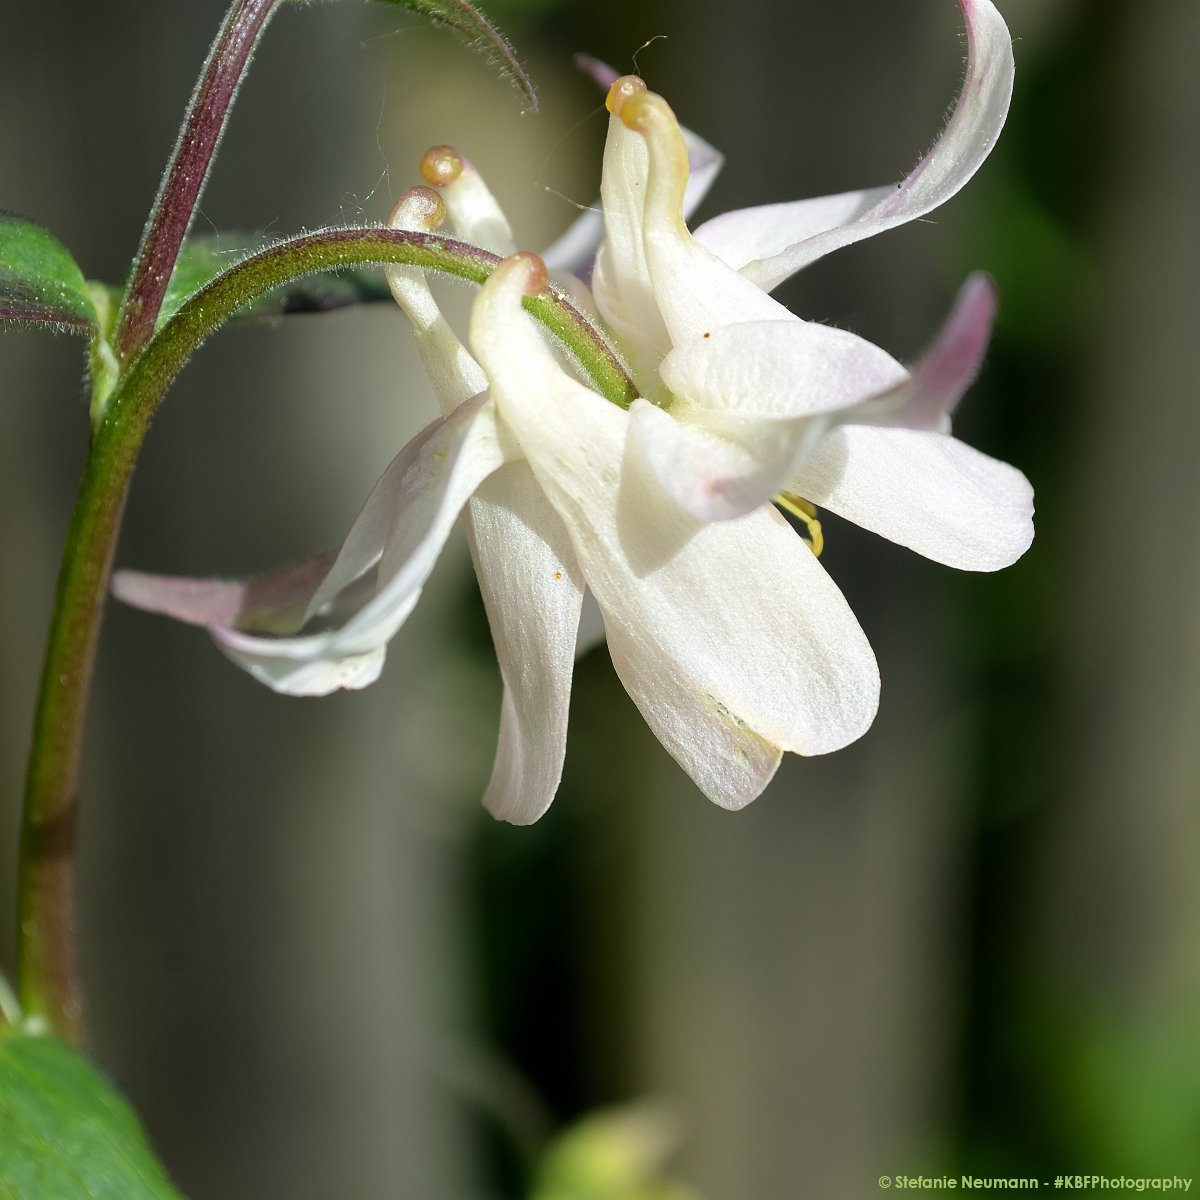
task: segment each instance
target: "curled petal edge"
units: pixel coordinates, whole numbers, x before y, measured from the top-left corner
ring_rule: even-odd
[[[970,180],[993,148],[1005,123],[1011,99],[1015,67],[1009,30],[991,0],[959,0],[968,36],[967,74],[954,111],[942,135],[914,170],[900,184],[785,204],[768,205],[724,214],[697,229],[696,238],[765,291],[771,291],[797,271],[834,250],[919,218],[949,200]]]

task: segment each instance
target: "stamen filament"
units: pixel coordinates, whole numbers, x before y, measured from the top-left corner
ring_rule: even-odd
[[[824,544],[822,528],[817,516],[817,509],[812,503],[803,498],[788,492],[782,491],[775,495],[774,502],[806,524],[811,539],[802,539],[812,550],[814,556],[820,557]]]

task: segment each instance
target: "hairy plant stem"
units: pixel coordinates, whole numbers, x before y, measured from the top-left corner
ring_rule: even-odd
[[[121,375],[94,425],[61,564],[35,715],[22,822],[19,878],[18,989],[25,1016],[43,1019],[57,1035],[73,1041],[79,1036],[81,1008],[75,975],[72,909],[75,835],[81,761],[92,674],[108,581],[131,476],[148,427],[167,389],[201,343],[235,313],[274,288],[314,272],[369,263],[393,263],[415,266],[482,283],[500,259],[484,250],[435,235],[379,228],[340,228],[310,234],[273,246],[236,264],[194,295],[160,328]],[[572,352],[597,389],[614,403],[626,408],[637,394],[622,365],[601,334],[562,294],[547,292],[525,299],[526,308]]]
[[[129,362],[150,338],[183,240],[191,223],[234,100],[260,36],[282,0],[234,0],[215,39],[196,86],[142,238],[118,317],[115,349],[121,362]]]

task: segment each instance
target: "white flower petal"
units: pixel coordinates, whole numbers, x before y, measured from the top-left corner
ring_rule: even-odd
[[[495,817],[520,825],[534,823],[549,807],[559,784],[565,752],[570,693],[584,580],[564,526],[524,462],[509,463],[483,482],[470,503],[468,531],[504,683],[499,739],[493,773],[482,803]]]
[[[769,502],[830,426],[831,418],[824,416],[783,419],[727,412],[700,412],[692,419],[680,421],[641,399],[631,405],[629,439],[662,488],[689,514],[702,521],[725,521],[738,518]]]
[[[949,200],[974,175],[993,147],[1005,122],[1012,93],[1014,69],[1011,38],[1002,17],[990,0],[960,0],[968,36],[969,54],[966,78],[953,115],[933,148],[900,185],[785,205],[770,205],[727,214],[699,230],[696,237],[731,263],[741,259],[741,274],[768,292],[797,271],[831,251],[920,217]]]
[[[486,393],[466,403],[418,437],[401,453],[396,504],[379,568],[379,592],[337,630],[287,638],[252,637],[237,630],[212,625],[210,632],[227,655],[274,690],[297,695],[323,694],[340,687],[363,687],[379,674],[387,643],[410,613],[460,510],[483,480],[518,453],[497,420],[495,408]]]
[[[549,270],[587,274],[606,232],[602,199],[597,205],[584,211],[558,240],[541,254]],[[724,155],[692,131],[681,127],[688,154],[690,172],[683,202],[684,219],[689,218],[706,196],[724,165]]]
[[[486,377],[460,342],[443,315],[429,288],[424,272],[418,268],[388,264],[384,268],[392,294],[411,321],[424,368],[436,395],[442,414],[447,415],[463,402],[487,389]],[[389,223],[390,227],[427,232],[435,228],[428,207],[418,202],[405,204],[403,196]]]
[[[631,409],[630,437],[664,488],[686,511],[701,520],[722,521],[737,518],[770,501],[836,418],[860,401],[909,378],[905,369],[883,350],[845,331],[792,319],[726,325],[674,349],[659,368],[668,388],[685,402],[673,405],[670,414],[638,401]]]
[[[768,502],[799,468],[831,425],[846,423],[948,432],[949,414],[977,374],[987,343],[996,307],[996,291],[989,277],[979,272],[968,279],[933,347],[911,375],[884,351],[848,333],[798,321],[731,325],[676,349],[662,362],[662,374],[672,391],[691,402],[674,406],[670,416],[641,402],[632,406],[630,435],[666,490],[690,513],[703,520],[729,520]]]
[[[645,575],[610,542],[580,560],[604,612],[610,653],[619,676],[657,736],[708,796],[723,807],[738,809],[761,793],[778,762],[771,748],[807,755],[836,751],[865,733],[878,705],[878,671],[869,645],[839,590],[803,542],[777,513],[764,507],[736,521],[704,525],[663,565]],[[623,521],[617,516],[616,538],[640,536],[637,519]]]
[[[519,257],[502,265],[479,293],[472,314],[470,345],[486,370],[501,413],[517,434],[534,474],[564,521],[588,582],[604,614],[614,666],[658,737],[710,798],[729,808],[741,807],[763,791],[785,749],[807,754],[829,752],[855,739],[868,727],[877,705],[878,677],[872,652],[841,594],[788,524],[767,508],[735,522],[706,526],[670,504],[637,454],[626,454],[627,415],[562,373],[521,320],[520,300],[528,269]]]
[[[673,394],[705,409],[726,410],[784,418],[805,416],[838,410],[905,381],[909,376],[904,367],[879,347],[847,331],[793,318],[788,319],[732,323],[678,345],[663,361],[659,371]]]
[[[825,435],[786,489],[938,562],[965,570],[992,571],[1009,565],[1022,555],[1033,539],[1033,490],[1020,470],[981,453],[950,436],[940,433],[843,425]]]
[[[895,190],[894,185],[794,201],[762,205],[723,213],[700,225],[693,233],[696,240],[730,266],[739,271],[749,263],[774,256],[794,244],[851,223],[875,206],[881,199]]]
[[[674,346],[735,321],[789,319],[790,313],[693,239],[683,219],[683,202],[689,175],[686,147],[675,116],[662,97],[648,91],[631,95],[620,108],[621,122],[643,139],[647,162],[644,189],[638,186],[637,197],[644,195],[641,248],[652,285],[654,302]],[[614,241],[610,234],[606,248],[615,264],[622,258],[624,241]],[[605,211],[609,212],[609,198],[605,192]]]
[[[606,234],[596,260],[591,289],[597,307],[630,364],[634,380],[643,395],[658,397],[663,389],[657,375],[658,364],[672,345],[657,304],[646,260],[642,229],[644,213],[648,159],[645,141],[615,116],[610,118],[605,148],[601,183]]]
[[[461,173],[452,181],[440,186],[439,191],[460,239],[502,255],[511,254],[516,248],[510,224],[501,207],[484,182],[481,175],[465,156],[458,154],[462,164]]]

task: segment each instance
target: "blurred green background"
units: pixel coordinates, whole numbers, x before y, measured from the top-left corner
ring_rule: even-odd
[[[500,684],[464,542],[454,540],[375,688],[312,702],[274,696],[229,665],[199,632],[112,606],[105,629],[87,757],[77,921],[90,1050],[134,1101],[171,1173],[190,1198],[517,1197],[548,1135],[596,1107],[653,1095],[676,1113],[685,1138],[674,1170],[708,1200],[837,1200],[875,1193],[880,1174],[1200,1175],[1200,138],[1200,6],[1193,0],[999,0],[1016,38],[1017,92],[1001,145],[962,196],[926,220],[829,256],[776,293],[800,315],[852,328],[907,361],[919,354],[969,269],[992,270],[1004,304],[986,371],[955,420],[960,437],[1023,468],[1037,489],[1037,541],[1020,564],[993,577],[942,569],[824,513],[828,564],[876,647],[885,686],[878,721],[860,743],[828,759],[789,759],[766,794],[740,815],[710,806],[655,742],[619,686],[602,645],[578,664],[565,784],[548,817],[528,830],[495,824],[478,807],[494,744]],[[482,169],[528,249],[543,249],[597,193],[604,122],[599,91],[570,67],[580,49],[643,75],[728,162],[701,214],[900,179],[935,138],[961,79],[965,39],[953,0],[610,0],[505,0],[487,9],[514,39],[542,94],[537,116],[452,38],[386,7],[347,1],[282,11],[240,96],[196,229],[289,232],[337,220],[383,219],[429,144],[456,143]],[[118,564],[192,574],[250,574],[337,544],[385,462],[436,413],[401,314],[383,307],[223,332],[190,365],[161,412],[134,483]],[[95,278],[118,279],[127,265],[223,0],[135,0],[31,6],[0,0],[0,204],[49,226]],[[16,834],[25,746],[54,577],[87,433],[78,342],[11,331],[0,346],[0,968],[11,973]],[[446,307],[462,319],[471,294],[445,287]]]

